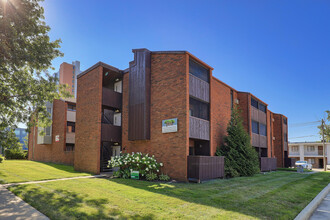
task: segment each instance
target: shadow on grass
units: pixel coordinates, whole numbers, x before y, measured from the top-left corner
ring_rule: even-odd
[[[73,166],[72,165],[68,165],[56,163],[48,162],[32,161],[32,162],[41,164],[49,166],[56,169],[64,171],[70,173],[81,173],[83,172],[75,171]]]
[[[152,219],[155,217],[153,215],[149,215],[141,216],[137,214],[131,215],[123,214],[119,209],[113,208],[109,209],[109,201],[106,199],[89,199],[85,196],[64,190],[57,190],[51,191],[45,190],[41,190],[38,187],[34,188],[29,188],[25,185],[21,185],[12,187],[11,191],[15,194],[19,196],[25,201],[47,216],[51,219],[112,219],[116,218],[123,219]]]
[[[222,180],[216,180],[203,184],[180,183],[170,184],[135,180],[113,179],[108,179],[110,181],[150,192],[164,195],[180,199],[185,201],[243,214],[251,217],[277,219],[292,219],[328,184],[330,175],[326,173],[306,176],[293,174],[288,172],[276,172],[273,174],[260,175],[253,177],[245,177]]]

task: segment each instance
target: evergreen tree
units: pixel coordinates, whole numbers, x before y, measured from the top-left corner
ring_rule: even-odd
[[[231,119],[228,125],[227,130],[227,135],[224,139],[224,145],[217,149],[216,155],[225,157],[225,173],[226,177],[251,176],[259,172],[260,172],[258,155],[254,148],[253,148],[251,144],[250,137],[243,127],[242,120],[239,113],[239,111],[236,106],[232,112]]]

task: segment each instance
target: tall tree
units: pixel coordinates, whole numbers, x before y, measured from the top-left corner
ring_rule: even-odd
[[[227,135],[224,139],[224,144],[219,148],[217,150],[216,155],[225,157],[225,173],[226,177],[251,176],[259,172],[260,172],[258,155],[254,148],[253,148],[251,144],[250,137],[243,127],[242,120],[240,116],[239,111],[235,106],[232,112],[231,119],[227,127]]]
[[[330,112],[328,109],[326,112],[325,110],[326,115],[327,115],[324,121],[324,138],[326,142],[330,142]],[[318,126],[319,130],[319,134],[321,135],[321,138],[323,134],[322,125],[322,124]]]
[[[18,123],[26,123],[29,128],[37,123],[41,126],[45,127],[51,124],[48,113],[45,107],[46,102],[51,102],[55,99],[62,97],[69,97],[69,93],[65,91],[65,86],[57,84],[58,79],[50,75],[47,71],[49,69],[55,70],[51,65],[51,61],[62,54],[59,50],[60,44],[60,40],[51,41],[48,35],[50,28],[44,21],[44,10],[40,5],[41,0],[1,0],[0,3],[0,144],[11,143],[13,135],[7,134],[14,132],[11,128],[15,127]]]

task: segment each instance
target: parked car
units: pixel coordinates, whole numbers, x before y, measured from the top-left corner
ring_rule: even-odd
[[[304,169],[307,169],[312,170],[312,164],[310,164],[306,161],[296,161],[295,164],[296,168],[298,166],[303,166]]]

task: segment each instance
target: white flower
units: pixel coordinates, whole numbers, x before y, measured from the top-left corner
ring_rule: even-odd
[[[159,172],[159,170],[156,171]]]
[[[153,166],[154,167],[156,167],[155,163]]]
[[[160,163],[160,166],[163,166],[163,163]]]
[[[139,166],[139,164],[136,165]]]
[[[146,167],[146,171],[149,171],[148,167],[147,169]]]

